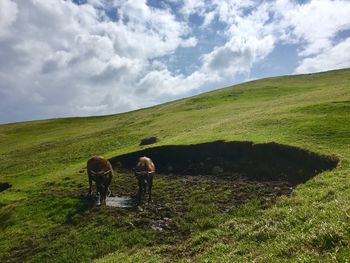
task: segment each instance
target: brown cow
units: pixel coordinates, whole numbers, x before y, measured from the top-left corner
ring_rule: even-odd
[[[106,200],[107,192],[111,192],[109,190],[109,186],[111,182],[113,174],[113,170],[111,165],[110,162],[102,157],[98,156],[93,157],[87,161],[87,169],[89,181],[89,196],[91,196],[92,192],[92,181],[96,181],[96,189],[100,196],[101,205],[105,206],[106,204]]]
[[[141,157],[140,159],[139,157],[135,170],[135,175],[138,181],[138,187],[139,187],[137,196],[137,200],[139,204],[142,204],[142,200],[147,189],[148,191],[148,201],[151,201],[151,193],[153,181],[153,177],[155,174],[155,166],[151,159],[147,157]]]

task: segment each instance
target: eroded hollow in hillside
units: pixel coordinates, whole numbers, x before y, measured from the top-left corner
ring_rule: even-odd
[[[154,161],[158,174],[187,175],[213,175],[230,180],[234,180],[238,177],[251,181],[282,181],[287,182],[292,185],[296,185],[304,182],[321,172],[335,168],[337,166],[338,160],[334,157],[319,155],[315,153],[298,148],[275,143],[257,144],[250,142],[234,142],[217,141],[213,142],[190,145],[175,145],[155,147],[114,157],[110,160],[113,166],[116,170],[127,171],[132,171],[138,158],[142,156],[148,156]]]

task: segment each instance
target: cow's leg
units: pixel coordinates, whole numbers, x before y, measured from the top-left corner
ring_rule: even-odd
[[[99,185],[99,189],[100,205],[102,206],[106,206],[106,199],[107,187],[105,185],[101,184]]]
[[[100,203],[100,205],[102,205],[103,199],[103,194],[102,187],[101,183],[97,183],[96,181],[96,189],[97,193],[96,194],[98,195],[98,199]]]
[[[111,194],[111,190],[110,192],[109,186],[111,183],[113,175],[112,171],[111,171],[108,176],[106,184],[107,190],[106,188],[106,193],[109,197]]]
[[[88,176],[89,182],[89,190],[88,195],[91,196],[92,194],[92,180],[90,175]]]
[[[107,189],[106,187],[102,187],[101,200],[101,206],[106,206],[106,199]]]
[[[142,199],[144,194],[143,183],[141,178],[139,178],[138,181],[138,189],[137,200],[138,204],[142,204]]]
[[[149,203],[152,199],[152,195],[151,193],[152,191],[153,179],[153,175],[151,174],[150,173],[148,180],[148,192],[149,196],[148,201]]]

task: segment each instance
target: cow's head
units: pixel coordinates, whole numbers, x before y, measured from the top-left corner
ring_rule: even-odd
[[[90,169],[91,174],[95,177],[99,177],[108,175],[111,171],[112,170],[104,171],[96,171],[98,172],[91,170]]]
[[[145,187],[148,185],[150,177],[153,174],[150,172],[145,172],[141,171],[143,172],[135,172],[135,175],[137,179],[142,186]]]

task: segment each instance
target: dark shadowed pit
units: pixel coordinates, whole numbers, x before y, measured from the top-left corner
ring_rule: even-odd
[[[319,173],[324,171],[333,169],[337,166],[338,160],[332,156],[324,156],[298,148],[275,143],[257,144],[250,142],[234,142],[217,141],[213,142],[191,145],[175,145],[155,147],[115,157],[110,159],[113,167],[117,170],[125,172],[127,171],[131,172],[135,165],[137,159],[142,156],[150,157],[154,161],[158,174],[169,175],[177,175],[214,176],[229,180],[244,179],[250,181],[257,181],[261,182],[270,181],[281,181],[286,182],[294,186],[305,182]]]

